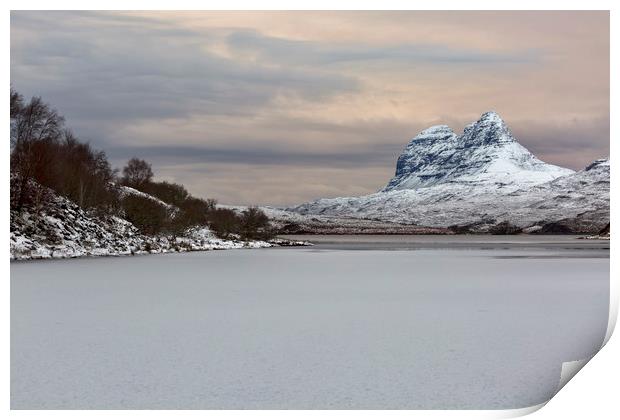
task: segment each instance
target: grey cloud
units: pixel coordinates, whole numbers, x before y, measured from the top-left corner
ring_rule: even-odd
[[[181,145],[122,147],[115,146],[109,149],[109,156],[117,162],[135,155],[162,165],[174,162],[191,163],[226,163],[255,165],[333,167],[350,168],[354,170],[370,166],[392,167],[405,146],[425,125],[419,123],[415,124],[415,128],[394,123],[392,129],[387,128],[390,122],[381,122],[348,129],[348,135],[358,135],[362,141],[353,147],[344,148],[337,145],[327,147],[322,151],[308,151],[289,141],[287,146],[276,146],[287,144],[287,138],[255,139],[252,143],[260,146],[247,147],[247,139],[228,138],[227,147],[214,147],[207,144],[195,146]],[[609,154],[609,121],[604,119],[577,123],[567,126],[529,122],[518,122],[510,126],[518,141],[542,159],[551,163],[580,170],[584,163]],[[291,122],[302,131],[321,130],[336,133],[347,128],[334,125],[320,124],[316,127],[310,123]],[[281,128],[285,128],[289,125],[285,124]],[[454,130],[459,131],[456,124]]]
[[[81,119],[123,122],[140,119],[172,118],[196,113],[214,115],[248,115],[267,105],[278,95],[293,95],[309,100],[323,100],[331,95],[357,89],[357,81],[339,74],[317,70],[285,69],[236,61],[207,52],[202,44],[206,35],[184,30],[175,30],[145,19],[96,13],[42,12],[12,12],[11,80],[15,88],[27,94],[42,95],[65,113],[69,119]]]
[[[372,145],[355,151],[343,152],[315,152],[284,150],[278,150],[262,148],[250,149],[246,148],[219,148],[207,146],[184,146],[113,147],[108,150],[108,156],[116,162],[121,162],[128,157],[137,156],[161,165],[176,163],[184,164],[197,163],[225,163],[255,165],[289,166],[333,167],[350,168],[363,168],[367,166],[379,166],[389,164],[394,161],[395,149],[379,145]]]
[[[228,36],[227,40],[230,46],[238,50],[256,52],[265,60],[300,65],[335,65],[344,63],[389,60],[391,66],[399,62],[409,63],[462,64],[498,64],[535,63],[541,60],[541,51],[533,49],[511,53],[499,53],[462,49],[453,49],[440,45],[416,44],[406,44],[394,46],[370,47],[371,46],[336,44],[328,45],[320,43],[285,39],[265,36],[255,31],[235,31]]]
[[[346,125],[295,118],[278,119],[255,124],[252,129],[245,132],[241,135],[235,132],[218,134],[219,146],[210,145],[206,140],[190,146],[186,140],[163,146],[154,146],[147,144],[140,146],[111,145],[108,149],[108,154],[119,166],[125,160],[134,155],[150,160],[156,165],[169,165],[175,162],[192,163],[227,163],[257,165],[288,165],[349,168],[354,170],[368,166],[383,166],[391,168],[409,140],[427,126],[418,122],[404,124],[396,120],[360,121],[354,124]],[[318,145],[315,140],[334,137],[334,141]],[[309,144],[314,145],[312,150],[306,149]],[[265,137],[265,132],[270,132],[269,136]]]
[[[610,124],[609,117],[590,120],[574,120],[568,123],[562,124],[547,123],[538,121],[518,121],[511,125],[511,129],[516,138],[541,159],[559,165],[579,170],[592,161],[609,155],[610,147]]]
[[[361,171],[355,171],[350,168],[301,166],[295,165],[260,165],[207,163],[203,164],[162,166],[156,174],[166,179],[182,183],[194,194],[204,197],[212,197],[225,204],[239,204],[292,205],[316,198],[349,195],[359,195],[374,192],[384,186],[383,180],[391,176],[393,172],[391,168],[370,166]]]

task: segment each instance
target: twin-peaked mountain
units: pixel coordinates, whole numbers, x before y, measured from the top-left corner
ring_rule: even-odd
[[[579,172],[542,162],[517,142],[504,122],[495,112],[487,112],[477,121],[468,125],[459,136],[446,125],[434,126],[424,130],[411,140],[397,160],[395,175],[381,191],[366,196],[323,199],[293,207],[288,210],[303,214],[379,220],[435,227],[453,226],[476,232],[492,232],[507,227],[511,230],[562,232],[595,232],[609,223],[609,159],[601,159]]]
[[[574,171],[542,162],[516,141],[501,118],[495,112],[486,112],[478,121],[467,126],[459,137],[446,125],[433,126],[423,131],[410,142],[398,159],[395,176],[382,191],[414,189],[448,183],[454,183],[478,185],[489,184],[498,188],[531,186],[552,180],[560,176],[567,175]]]

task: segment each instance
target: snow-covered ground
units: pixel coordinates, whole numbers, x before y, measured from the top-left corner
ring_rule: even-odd
[[[269,218],[272,225],[282,234],[335,234],[339,235],[346,234],[399,234],[420,235],[429,234],[438,235],[455,233],[448,229],[440,227],[431,227],[419,226],[405,222],[400,223],[387,220],[366,219],[348,216],[341,217],[325,215],[305,214],[269,206],[261,206],[260,208]],[[247,206],[231,205],[218,205],[218,207],[233,209],[238,212],[245,210]]]
[[[175,237],[163,235],[151,236],[141,234],[136,227],[126,220],[116,216],[101,216],[84,210],[69,200],[46,189],[50,198],[46,205],[39,209],[27,208],[19,212],[11,210],[10,231],[10,260],[48,259],[53,258],[70,258],[88,256],[115,256],[207,250],[219,250],[249,248],[264,248],[283,245],[290,246],[311,245],[308,243],[283,241],[278,239],[270,241],[245,241],[234,239],[226,240],[219,238],[207,227],[198,227],[189,229],[182,235]],[[120,187],[122,194],[135,194],[155,201],[165,207],[173,214],[177,209],[149,195],[128,187]]]
[[[483,232],[503,221],[519,227],[534,230],[548,223],[555,223],[564,221],[575,226],[575,232],[597,232],[609,222],[609,159],[603,159],[595,162],[582,171],[561,177],[549,182],[520,190],[505,192],[500,189],[481,190],[478,186],[456,183],[441,184],[426,188],[395,190],[357,197],[349,197],[319,200],[289,209],[307,217],[317,215],[325,217],[352,217],[413,224],[434,227],[447,227],[452,225],[471,226]]]
[[[11,263],[11,406],[15,409],[67,408],[130,409],[285,408],[354,408],[365,409],[448,408],[497,409],[529,406],[549,399],[557,389],[562,362],[588,357],[599,349],[607,327],[609,294],[609,250],[569,250],[560,247],[536,248],[476,243],[470,249],[396,250],[353,250],[334,247],[243,250],[232,253],[196,252],[117,259],[85,259]],[[519,237],[521,242],[541,238]]]
[[[167,209],[168,213],[172,215],[176,213],[179,209],[175,206],[169,204],[151,195],[135,189],[131,187],[122,185],[115,185],[118,189],[120,197],[122,198],[130,195],[148,199],[154,202]]]
[[[12,226],[10,234],[10,260],[17,260],[64,258],[71,258],[89,256],[118,256],[206,250],[219,250],[249,248],[264,248],[274,246],[271,242],[259,241],[226,240],[218,238],[206,227],[190,229],[184,235],[173,238],[164,235],[158,236],[149,236],[140,234],[135,226],[125,220],[115,216],[106,218],[94,217],[68,202],[68,206],[59,212],[49,209],[35,218],[32,213],[13,214],[11,220]]]

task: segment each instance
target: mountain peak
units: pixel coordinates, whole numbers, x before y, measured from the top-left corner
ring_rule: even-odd
[[[495,111],[489,111],[482,114],[478,120],[468,125],[464,130],[461,140],[464,146],[468,147],[486,145],[497,145],[516,142],[513,136],[502,118]]]
[[[453,131],[449,126],[445,125],[434,125],[422,131],[417,137],[424,135],[440,134],[449,133],[453,133]]]
[[[428,143],[440,141],[448,141],[456,138],[457,136],[449,126],[445,125],[435,125],[423,130],[411,140],[408,147],[414,146],[418,146],[422,143]]]
[[[585,171],[589,171],[595,169],[603,168],[607,168],[608,171],[610,166],[610,161],[609,157],[605,157],[605,158],[598,159],[593,162],[587,166],[584,170]]]
[[[482,121],[486,122],[502,124],[505,124],[501,117],[500,116],[497,112],[491,110],[486,112],[482,114],[478,122],[482,122]]]
[[[479,120],[468,125],[459,137],[446,125],[433,126],[421,132],[409,143],[398,159],[395,174],[383,191],[424,188],[439,184],[460,183],[471,185],[482,184],[505,189],[515,188],[549,181],[573,171],[542,162],[516,141],[502,118],[494,110],[483,113]]]

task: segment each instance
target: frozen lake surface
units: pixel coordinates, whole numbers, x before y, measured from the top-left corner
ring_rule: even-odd
[[[522,408],[543,402],[554,394],[559,381],[562,362],[586,358],[599,349],[607,328],[609,295],[609,242],[576,240],[568,237],[392,237],[314,238],[317,247],[200,252],[181,254],[11,263],[11,406],[15,409],[132,409],[285,408],[308,409],[382,409],[449,408],[476,409]]]

